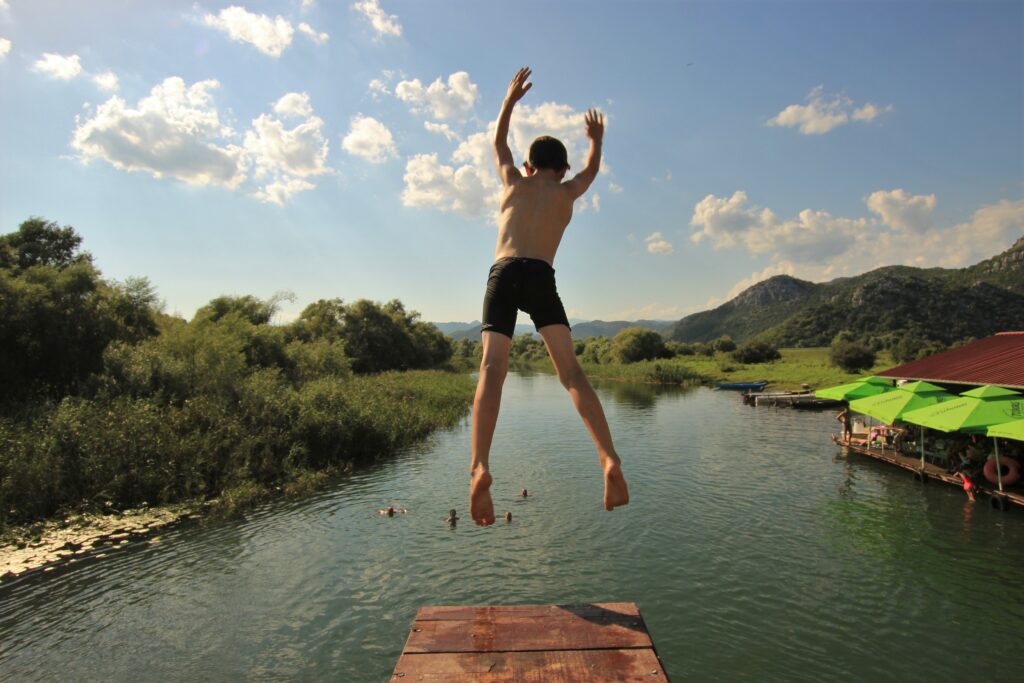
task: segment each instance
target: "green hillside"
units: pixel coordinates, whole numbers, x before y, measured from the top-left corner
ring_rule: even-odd
[[[781,346],[808,347],[827,345],[843,329],[862,339],[874,338],[886,345],[906,334],[947,344],[1011,329],[1024,329],[1024,238],[1020,238],[1008,251],[964,269],[922,268],[903,266],[884,267],[859,275],[816,284],[787,276],[776,276],[752,286],[728,302],[712,310],[690,315],[677,322],[665,333],[671,339],[687,342],[707,342],[725,334],[740,342],[755,338],[767,339]]]

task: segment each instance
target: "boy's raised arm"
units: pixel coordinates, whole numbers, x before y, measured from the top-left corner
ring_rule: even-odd
[[[591,109],[586,112],[584,119],[586,134],[590,141],[590,147],[585,168],[564,185],[575,199],[584,194],[596,177],[600,167],[604,127],[603,115],[597,109]]]
[[[532,72],[528,67],[523,67],[515,75],[509,85],[507,94],[500,111],[495,134],[494,144],[497,168],[503,184],[507,186],[519,180],[522,176],[516,167],[512,153],[507,142],[508,132],[512,111],[516,103],[532,87],[532,83],[527,82]]]

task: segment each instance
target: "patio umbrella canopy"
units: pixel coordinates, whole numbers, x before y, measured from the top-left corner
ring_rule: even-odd
[[[1020,441],[1024,441],[1024,419],[1019,419],[1013,421],[991,426],[987,430],[987,436],[995,438],[1005,438]]]
[[[902,385],[884,393],[850,401],[850,408],[854,411],[880,420],[887,424],[891,424],[902,417],[904,413],[958,398],[956,396],[935,385],[920,380]]]
[[[994,386],[984,386],[964,393],[958,398],[938,404],[904,413],[900,419],[911,423],[946,432],[961,431],[982,431],[991,426],[1024,418],[1024,397],[1019,392]]]
[[[815,397],[837,400],[853,400],[876,395],[893,390],[891,379],[872,376],[846,384],[815,391]]]

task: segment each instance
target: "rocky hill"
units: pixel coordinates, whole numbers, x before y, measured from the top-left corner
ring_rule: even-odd
[[[829,344],[834,336],[844,329],[863,339],[876,338],[885,343],[907,334],[948,344],[1009,329],[1024,330],[1024,237],[1003,253],[964,269],[925,269],[903,266],[883,267],[858,276],[837,279],[826,283],[811,283],[787,276],[777,276],[751,286],[733,299],[712,310],[683,317],[665,333],[670,339],[689,342],[705,342],[727,334],[740,342],[759,337],[783,346],[820,346]]]

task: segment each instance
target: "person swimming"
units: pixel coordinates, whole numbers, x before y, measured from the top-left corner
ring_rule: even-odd
[[[512,514],[509,510],[505,514],[505,518],[506,522],[511,523],[512,519]]]
[[[459,517],[458,517],[455,509],[450,509],[448,517],[444,520],[449,524],[450,527],[455,527]]]
[[[388,508],[379,509],[376,514],[392,517],[396,514],[405,514],[409,510],[401,508],[397,508],[393,506],[389,506]]]

